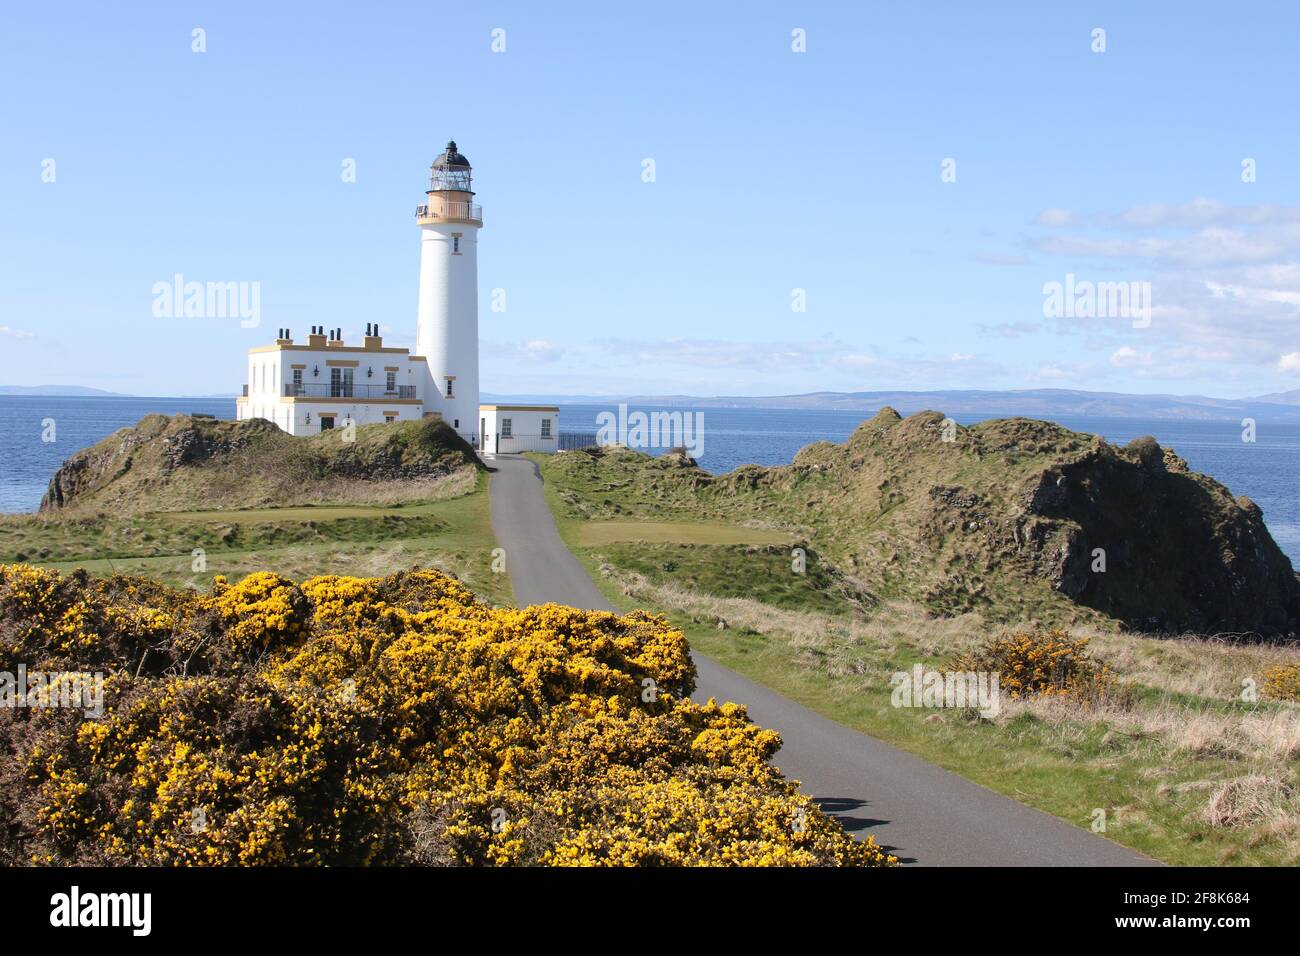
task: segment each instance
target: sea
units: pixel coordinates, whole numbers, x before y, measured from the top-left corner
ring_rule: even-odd
[[[1251,497],[1262,509],[1271,534],[1296,567],[1300,567],[1300,501],[1295,492],[1300,473],[1300,424],[1259,423],[1255,443],[1244,443],[1240,423],[1076,417],[1057,418],[1068,429],[1098,434],[1119,445],[1148,434],[1186,459],[1192,469],[1211,475],[1236,494]],[[67,457],[149,414],[203,413],[225,419],[234,418],[234,398],[169,398],[0,396],[0,512],[34,512],[54,472]],[[819,439],[842,443],[871,412],[834,410],[725,408],[694,409],[677,406],[664,410],[702,414],[703,439],[699,465],[712,473],[724,473],[744,464],[779,465],[790,463],[800,448]],[[561,431],[597,433],[602,412],[617,414],[617,405],[561,405]],[[955,416],[961,424],[972,424],[986,415]],[[656,410],[645,406],[632,406],[630,412]]]

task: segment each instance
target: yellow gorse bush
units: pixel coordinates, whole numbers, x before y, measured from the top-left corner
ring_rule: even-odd
[[[0,711],[7,760],[0,771],[0,863],[197,865],[292,864],[653,865],[887,865],[894,862],[873,843],[853,840],[770,764],[780,738],[750,722],[741,706],[689,701],[695,672],[684,636],[661,618],[638,612],[622,616],[547,605],[518,610],[488,608],[454,578],[424,569],[376,579],[320,577],[297,584],[272,574],[254,574],[233,585],[218,579],[210,596],[125,577],[97,580],[20,566],[0,566],[0,667],[105,671],[105,716],[91,721],[78,711],[23,709]]]
[[[1013,700],[1025,696],[1068,696],[1084,701],[1091,701],[1116,691],[1118,682],[1113,670],[1090,657],[1087,649],[1089,642],[1086,638],[1074,638],[1061,628],[1033,630],[995,637],[984,646],[951,662],[948,668],[958,671],[999,673],[1000,686]]]
[[[1296,702],[1300,702],[1300,663],[1277,664],[1265,670],[1262,691],[1263,696],[1272,699]]]

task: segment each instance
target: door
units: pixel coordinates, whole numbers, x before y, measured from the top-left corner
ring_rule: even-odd
[[[485,418],[480,418],[479,444],[480,449],[485,449],[486,443],[486,422]]]

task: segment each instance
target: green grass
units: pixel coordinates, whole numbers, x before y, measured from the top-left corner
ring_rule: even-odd
[[[207,588],[217,574],[233,579],[255,571],[273,571],[297,580],[321,574],[381,575],[416,566],[431,566],[459,576],[484,600],[494,604],[514,603],[508,575],[491,572],[492,551],[496,546],[490,523],[486,474],[479,473],[469,494],[440,500],[390,505],[354,505],[179,511],[125,515],[39,515],[0,519],[0,561],[24,561],[66,571],[80,566],[98,575],[117,573],[148,575],[171,585]],[[196,570],[194,549],[203,550],[203,570]]]
[[[722,597],[749,598],[785,609],[842,613],[847,603],[869,600],[813,556],[803,573],[793,573],[792,546],[750,546],[728,545],[702,546],[690,543],[646,544],[616,543],[602,546],[587,544],[582,524],[574,529],[575,547],[588,550],[621,569],[641,573],[654,580]]]
[[[985,638],[993,629],[976,618],[930,619],[919,608],[851,601],[852,582],[809,551],[808,574],[792,574],[788,547],[658,542],[653,544],[595,540],[583,531],[596,513],[647,517],[654,505],[639,485],[589,480],[583,487],[556,473],[553,462],[542,459],[546,494],[563,538],[616,607],[658,610],[684,631],[694,649],[833,720],[893,744],[999,792],[1087,829],[1097,808],[1106,810],[1108,838],[1158,859],[1180,865],[1262,864],[1281,865],[1300,863],[1300,820],[1235,829],[1212,827],[1198,816],[1214,789],[1224,780],[1259,773],[1295,780],[1296,753],[1281,758],[1220,748],[1213,740],[1194,748],[1150,727],[1208,716],[1226,721],[1293,716],[1288,704],[1245,705],[1229,700],[1240,674],[1257,673],[1258,661],[1247,655],[1285,652],[1235,650],[1100,634],[1106,653],[1130,653],[1134,699],[1132,715],[1012,711],[999,721],[978,720],[953,711],[903,709],[890,706],[889,674],[920,664],[939,667],[965,644]],[[1222,695],[1184,689],[1199,668],[1223,673]],[[673,497],[665,508],[675,522],[686,520],[685,504]],[[710,512],[709,528],[726,522]]]
[[[607,520],[583,522],[578,530],[578,537],[583,546],[589,546],[622,542],[749,545],[790,544],[796,539],[791,533],[767,529],[743,527],[715,522],[690,523],[678,521]]]

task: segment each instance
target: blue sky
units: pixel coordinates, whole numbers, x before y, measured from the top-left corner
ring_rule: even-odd
[[[451,136],[471,160],[486,222],[479,250],[482,389],[503,394],[780,394],[825,389],[1066,387],[1244,396],[1300,386],[1300,64],[1292,50],[1300,18],[1291,4],[1127,3],[781,3],[465,4],[312,3],[294,11],[263,3],[28,4],[6,8],[0,39],[0,384],[82,384],[145,395],[234,392],[242,382],[246,348],[269,341],[277,327],[382,325],[391,343],[414,344],[418,235],[413,218],[433,158]],[[229,319],[155,317],[152,287],[180,272],[187,280],[260,283],[260,328]],[[1151,320],[1044,316],[1044,283],[1150,282]],[[193,29],[205,30],[206,53],[191,52]],[[806,30],[806,53],[792,51],[792,30]],[[489,309],[493,289],[505,290],[505,312]],[[492,52],[494,29],[505,30],[505,53]],[[1106,52],[1094,52],[1093,29],[1105,29]],[[1243,183],[1244,159],[1255,160],[1256,181]],[[807,311],[793,311],[794,289],[804,289]],[[947,158],[955,160],[956,182],[941,181]],[[356,161],[355,183],[340,176],[347,159]]]

